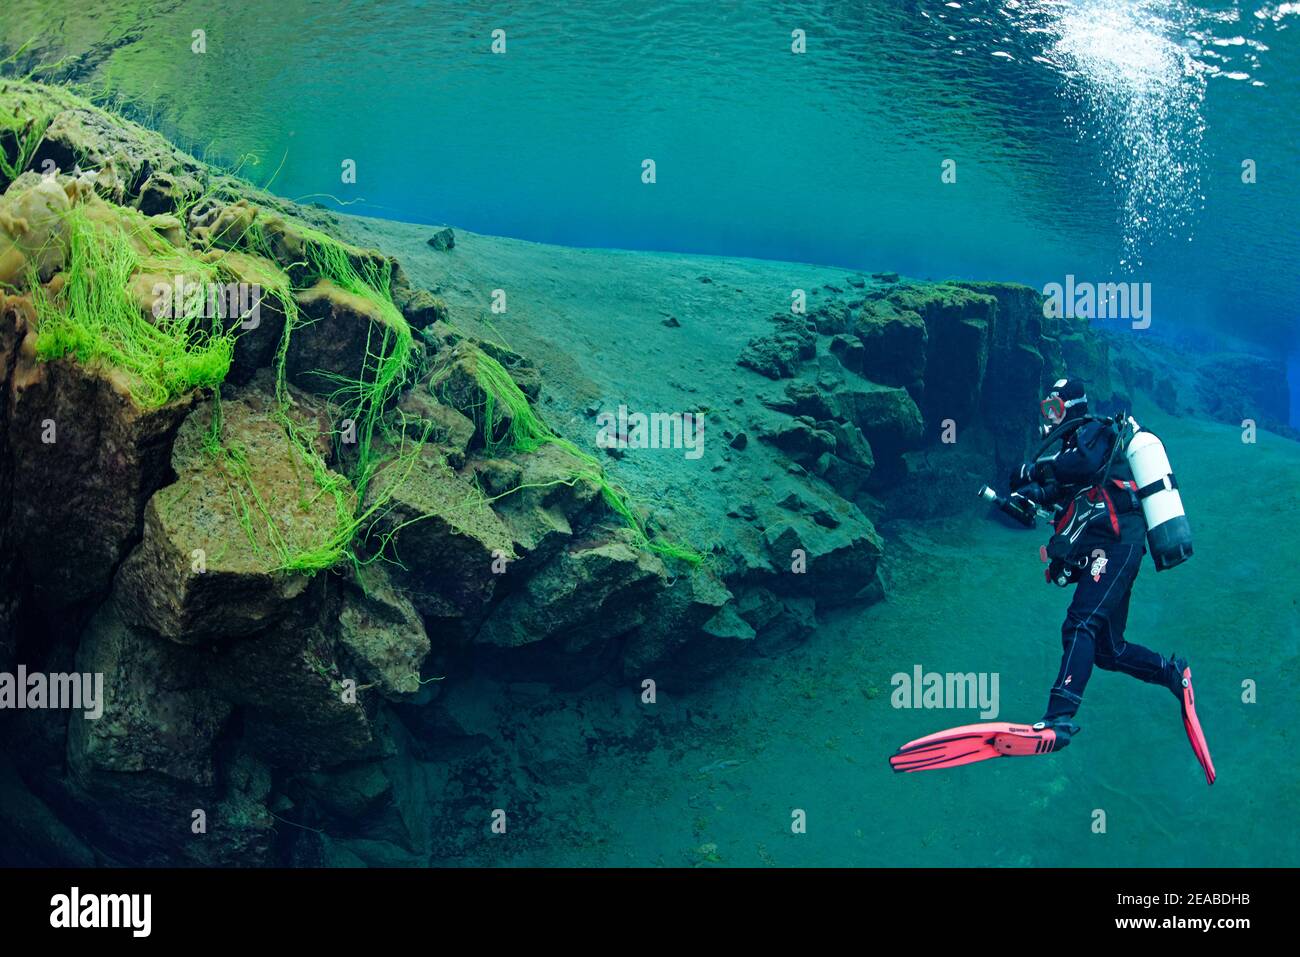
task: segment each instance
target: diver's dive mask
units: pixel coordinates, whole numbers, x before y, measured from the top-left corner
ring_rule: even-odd
[[[1043,426],[1043,434],[1064,420],[1065,415],[1066,403],[1059,395],[1051,395],[1041,401],[1040,410],[1042,417],[1047,420],[1048,424]]]

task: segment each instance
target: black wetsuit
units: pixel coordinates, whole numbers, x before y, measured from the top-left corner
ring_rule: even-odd
[[[1133,480],[1122,454],[1111,466],[1107,479],[1119,535],[1107,514],[1089,524],[1078,539],[1073,553],[1093,559],[1081,572],[1062,629],[1063,655],[1058,677],[1051,690],[1044,721],[1071,717],[1077,712],[1094,665],[1105,670],[1120,671],[1150,683],[1168,685],[1172,667],[1166,658],[1147,648],[1126,642],[1124,636],[1133,586],[1145,552],[1146,523],[1136,497],[1114,484]],[[1061,450],[1036,471],[1036,476],[1049,475],[1053,482],[1029,486],[1030,495],[1044,505],[1069,502],[1077,492],[1101,481],[1115,435],[1113,425],[1096,420],[1085,423],[1065,442]],[[1104,557],[1104,564],[1095,561],[1098,548]]]

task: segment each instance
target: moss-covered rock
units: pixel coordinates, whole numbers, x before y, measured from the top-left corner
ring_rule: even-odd
[[[396,700],[419,692],[421,667],[430,650],[430,641],[420,617],[409,599],[397,590],[382,565],[359,566],[344,591],[339,614],[339,646],[356,666],[361,680],[376,687],[381,695]]]
[[[860,368],[863,375],[875,382],[891,386],[918,387],[925,377],[928,339],[927,325],[916,312],[896,307],[893,303],[881,299],[865,302],[855,319],[853,330],[864,349],[860,358]]]
[[[34,270],[42,281],[48,281],[64,264],[66,254],[65,233],[65,215],[72,206],[67,193],[57,179],[41,177],[29,172],[15,181],[0,198],[0,284],[15,287],[26,287],[29,271]]]
[[[926,325],[926,381],[921,406],[927,421],[934,424],[949,418],[961,424],[971,424],[977,411],[985,374],[997,303],[994,297],[950,284],[908,284],[890,287],[885,300],[898,310],[919,315]]]
[[[643,600],[662,588],[668,575],[661,560],[631,543],[628,531],[621,528],[610,538],[572,544],[510,593],[494,610],[476,636],[476,642],[501,648],[517,648],[535,643],[555,642],[557,655],[581,655],[615,637],[627,633],[643,623],[650,607]]]
[[[34,335],[29,326],[12,358],[7,433],[12,463],[12,507],[9,524],[10,540],[32,584],[35,597],[51,612],[59,614],[98,601],[106,592],[114,570],[137,535],[146,500],[167,480],[172,438],[194,404],[190,394],[153,409],[141,409],[131,397],[131,380],[119,371],[99,364],[85,365],[70,359],[38,362],[33,349]],[[0,319],[8,323],[25,322],[31,314],[11,308]]]
[[[133,860],[157,863],[175,863],[197,839],[192,829],[195,809],[213,818],[223,790],[218,768],[218,742],[232,715],[231,705],[208,687],[203,659],[186,649],[158,640],[130,628],[107,607],[92,619],[82,638],[76,661],[79,672],[104,674],[102,717],[92,721],[75,714],[69,721],[68,762],[73,798],[100,827],[115,850]],[[260,833],[263,852],[269,847],[269,821],[251,822],[252,829]],[[208,821],[210,830],[218,826],[216,819]]]
[[[741,365],[748,367],[771,379],[787,378],[793,376],[802,361],[813,358],[816,353],[816,337],[807,320],[797,316],[779,315],[772,319],[778,329],[770,335],[751,338],[736,361]]]
[[[306,590],[309,575],[290,568],[300,556],[333,544],[352,512],[352,497],[342,477],[325,470],[290,439],[283,422],[264,398],[251,397],[221,403],[219,445],[214,439],[211,403],[200,408],[186,421],[177,436],[171,460],[177,479],[152,497],[145,512],[143,537],[119,572],[114,598],[127,621],[178,642],[192,644],[259,632],[282,619]],[[322,481],[335,487],[335,493],[322,489]]]
[[[436,620],[464,635],[472,634],[486,613],[504,568],[514,556],[511,534],[486,501],[481,490],[448,468],[435,448],[425,448],[414,463],[399,461],[382,468],[369,485],[366,508],[382,503],[372,536],[386,543],[388,552],[400,565],[391,571],[395,581],[409,594],[419,612],[427,619]]]

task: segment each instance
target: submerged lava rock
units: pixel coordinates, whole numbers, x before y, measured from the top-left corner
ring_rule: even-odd
[[[373,646],[352,621],[348,627],[348,642],[356,659],[344,657],[344,646],[335,636],[339,598],[331,592],[329,579],[321,577],[312,582],[312,600],[301,602],[288,619],[260,635],[238,640],[210,659],[209,680],[223,698],[242,708],[245,740],[252,751],[276,767],[315,769],[379,755],[373,720],[380,698],[372,681],[365,681],[365,672],[384,680],[390,694],[401,681],[402,650],[398,641],[391,655]],[[409,649],[418,652],[418,638]],[[414,654],[410,660],[418,673]]]
[[[454,248],[455,244],[455,235],[453,229],[447,227],[440,230],[427,240],[427,245],[436,250],[441,251],[445,251]]]
[[[925,427],[920,411],[908,392],[901,388],[847,387],[836,396],[846,419],[857,427],[865,437],[877,458],[896,456],[920,443]]]
[[[171,463],[178,479],[151,497],[145,512],[143,538],[119,572],[114,596],[125,620],[177,642],[191,644],[254,633],[279,621],[306,590],[310,575],[283,567],[298,555],[334,545],[340,530],[339,501],[320,487],[321,480],[334,485],[350,517],[352,496],[343,478],[312,462],[292,440],[267,400],[254,395],[221,404],[220,451],[211,443],[213,405],[203,406],[188,418],[176,437]]]
[[[746,366],[772,379],[788,378],[794,375],[800,362],[813,357],[816,350],[814,333],[801,318],[779,314],[771,320],[778,325],[778,330],[771,335],[750,339],[737,360],[739,364]]]
[[[112,170],[115,187],[108,191],[108,198],[122,206],[132,202],[147,214],[176,211],[186,197],[199,196],[203,191],[203,166],[175,148],[158,134],[125,124],[94,108],[69,108],[54,116],[32,158],[31,168],[44,170],[47,161],[52,162],[59,172],[68,174],[79,168]]]
[[[93,618],[83,637],[77,660],[78,671],[104,674],[104,712],[97,721],[74,716],[68,726],[69,797],[95,824],[112,851],[127,860],[158,864],[180,861],[208,866],[265,863],[270,853],[273,823],[264,804],[270,789],[270,772],[247,758],[231,758],[224,774],[219,773],[219,740],[231,721],[232,706],[208,687],[204,660],[192,651],[154,639],[130,628],[107,607]],[[206,831],[199,835],[193,828],[196,810],[202,814]]]
[[[858,362],[861,373],[867,378],[884,385],[907,387],[917,392],[925,376],[928,347],[928,332],[925,322],[916,312],[899,308],[889,301],[871,301],[864,304],[856,318],[853,329],[863,349]]]
[[[951,418],[959,423],[970,422],[977,410],[983,384],[997,302],[994,298],[956,285],[938,284],[921,286],[909,284],[891,287],[886,300],[898,310],[920,315],[927,329],[925,369],[929,370],[926,379],[922,407],[928,422],[935,423]]]
[[[659,558],[632,543],[630,531],[621,528],[608,540],[573,544],[511,592],[495,609],[476,637],[476,642],[509,649],[540,642],[554,642],[557,654],[578,656],[642,624],[649,609],[642,599],[664,588],[668,574]]]
[[[34,333],[28,330],[10,359],[10,402],[6,434],[12,460],[12,509],[9,522],[10,542],[32,584],[35,597],[50,613],[59,614],[101,599],[119,562],[138,534],[138,521],[146,501],[167,477],[172,438],[194,403],[190,394],[153,409],[141,409],[131,397],[129,379],[120,371],[96,365],[83,365],[70,359],[39,362],[33,352]],[[20,312],[7,309],[0,322],[20,321]]]
[[[396,589],[386,571],[378,565],[360,566],[344,592],[339,613],[339,646],[354,662],[363,681],[376,687],[380,694],[397,701],[420,690],[420,669],[430,650],[430,641],[419,615],[410,600]]]
[[[359,380],[364,370],[373,366],[376,361],[369,356],[380,356],[393,352],[396,332],[389,331],[388,321],[378,304],[367,298],[344,290],[327,279],[322,279],[296,297],[303,319],[290,336],[286,359],[286,370],[290,380],[301,387],[323,395],[334,394],[340,387],[340,380]]]
[[[464,636],[472,634],[484,617],[501,576],[496,570],[513,559],[512,535],[485,500],[480,489],[451,470],[433,447],[423,449],[415,461],[398,460],[382,468],[370,482],[365,508],[379,507],[378,520],[371,534],[386,543],[400,565],[392,570],[393,579],[409,596],[425,619],[436,620]]]

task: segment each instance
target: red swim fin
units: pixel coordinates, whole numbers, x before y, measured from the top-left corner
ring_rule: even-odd
[[[1204,734],[1195,710],[1194,690],[1192,684],[1190,667],[1185,667],[1182,676],[1182,717],[1186,733],[1194,753],[1204,771],[1208,785],[1214,785],[1216,773]]]
[[[1072,725],[1050,727],[1042,723],[1030,726],[999,722],[987,722],[948,729],[907,743],[890,757],[890,765],[897,772],[907,772],[955,767],[999,757],[1045,754],[1064,748],[1079,727]]]

